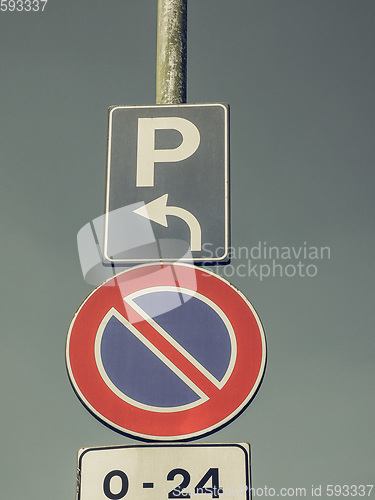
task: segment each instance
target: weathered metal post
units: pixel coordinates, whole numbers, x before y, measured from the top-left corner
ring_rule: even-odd
[[[156,104],[177,104],[186,103],[187,59],[187,0],[158,0],[157,54],[156,83]]]

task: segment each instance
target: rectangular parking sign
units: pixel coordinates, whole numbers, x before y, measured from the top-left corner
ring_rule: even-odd
[[[135,106],[114,106],[109,109],[104,256],[104,263],[120,266],[152,262],[188,261],[196,263],[229,263],[229,106],[224,104],[184,104],[180,105]]]

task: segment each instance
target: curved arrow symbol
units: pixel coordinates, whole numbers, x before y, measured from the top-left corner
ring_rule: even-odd
[[[165,194],[154,200],[135,210],[134,213],[138,214],[163,226],[168,227],[168,224],[166,216],[170,215],[178,217],[184,220],[188,225],[190,229],[191,239],[190,243],[191,251],[201,251],[201,227],[195,216],[187,210],[180,207],[171,206],[167,206],[168,194]]]

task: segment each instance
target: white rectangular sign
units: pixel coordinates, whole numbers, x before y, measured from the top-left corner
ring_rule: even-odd
[[[85,448],[78,451],[77,500],[149,500],[188,499],[205,500],[209,498],[247,500],[251,499],[250,470],[250,446],[246,443],[197,444],[156,444]]]

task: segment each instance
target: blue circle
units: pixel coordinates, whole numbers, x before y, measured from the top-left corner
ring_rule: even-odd
[[[158,408],[173,408],[194,403],[200,400],[201,396],[188,385],[121,322],[113,315],[108,321],[104,329],[100,347],[102,363],[107,376],[120,392],[140,403]],[[208,304],[195,297],[177,291],[159,291],[147,292],[134,299],[135,303],[182,347],[219,382],[226,374],[231,356],[231,343],[228,331],[221,317]]]

